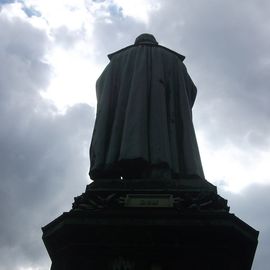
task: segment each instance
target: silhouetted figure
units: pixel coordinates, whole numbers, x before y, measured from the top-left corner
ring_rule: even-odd
[[[105,178],[142,178],[177,179],[197,176],[204,179],[204,176],[199,153],[192,120],[192,107],[194,103],[197,90],[189,75],[183,62],[185,57],[158,44],[153,35],[143,34],[136,38],[135,44],[109,55],[110,62],[97,81],[96,87],[97,99],[97,112],[94,130],[90,150],[91,165],[90,172],[90,177],[94,180]]]

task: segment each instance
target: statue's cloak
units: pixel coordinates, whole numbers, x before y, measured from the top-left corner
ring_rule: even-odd
[[[123,166],[129,162],[131,171],[133,162],[135,171],[142,169],[137,165],[148,166],[163,164],[168,167],[175,178],[194,176],[204,177],[192,120],[192,108],[196,96],[197,90],[189,75],[183,62],[184,57],[162,46],[146,42],[127,47],[109,56],[110,62],[96,82],[97,106],[97,112],[90,150],[91,166],[89,176],[93,179],[113,177],[120,177]]]

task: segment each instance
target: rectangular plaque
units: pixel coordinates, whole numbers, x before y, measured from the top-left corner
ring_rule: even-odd
[[[126,207],[155,207],[159,208],[164,207],[173,207],[173,196],[170,194],[127,194],[125,198],[124,205]]]

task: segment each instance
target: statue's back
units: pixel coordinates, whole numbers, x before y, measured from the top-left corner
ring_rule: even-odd
[[[123,49],[109,56],[111,61],[97,81],[97,113],[90,151],[91,163],[90,176],[93,180],[104,178],[150,178],[179,179],[184,177],[197,176],[204,179],[204,176],[192,121],[192,108],[196,95],[196,88],[188,74],[183,63],[183,56],[157,44],[154,37],[148,34],[143,34],[136,39],[135,45]]]

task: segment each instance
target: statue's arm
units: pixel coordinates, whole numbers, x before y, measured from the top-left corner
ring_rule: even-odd
[[[109,63],[104,70],[98,79],[96,83],[96,94],[97,102],[99,102],[102,98],[103,91],[106,86],[107,84],[108,86],[111,74],[111,70],[110,72],[111,67],[111,63]]]
[[[186,80],[187,92],[189,100],[190,106],[192,108],[194,104],[197,94],[197,88],[193,82],[187,71],[188,70],[185,70],[186,72],[185,76]]]

